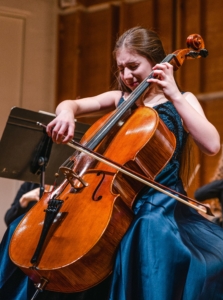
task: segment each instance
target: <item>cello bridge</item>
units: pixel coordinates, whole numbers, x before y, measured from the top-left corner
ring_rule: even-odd
[[[80,187],[79,188],[87,187],[88,185],[88,183],[80,176],[72,170],[70,168],[64,167],[60,167],[61,172],[62,171],[66,178],[69,182],[73,188],[77,189],[77,186],[75,184],[76,179],[78,181],[83,185]]]

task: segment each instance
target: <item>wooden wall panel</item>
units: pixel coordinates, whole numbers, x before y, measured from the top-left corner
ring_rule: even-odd
[[[200,1],[196,1],[190,0],[185,1],[181,0],[178,5],[178,14],[177,31],[177,35],[178,45],[179,49],[187,48],[186,42],[187,38],[190,34],[199,34],[204,39],[202,35],[200,23],[201,23],[200,16],[200,12],[201,10],[200,5]],[[187,60],[181,68],[177,73],[177,80],[180,87],[185,91],[190,91],[196,94],[200,91],[202,85],[201,83],[202,79],[201,72],[201,64],[204,63],[203,58],[197,59]]]
[[[202,92],[210,93],[211,92],[223,90],[223,82],[222,78],[223,68],[223,59],[221,53],[222,44],[223,36],[223,20],[222,16],[223,8],[223,1],[219,0],[214,1],[210,0],[203,0],[202,3],[202,10],[204,13],[202,20],[202,25],[205,31],[205,39],[208,51],[209,51],[209,58],[205,61],[203,70],[202,71],[206,74]]]
[[[139,26],[141,26],[149,28],[153,28],[154,22],[154,17],[155,17],[153,13],[154,9],[154,1],[152,0],[146,0],[148,1],[132,2],[122,2],[121,6],[120,23],[120,32],[122,33],[128,29],[132,27]]]
[[[76,12],[72,14],[64,15],[59,16],[58,24],[58,62],[57,99],[57,103],[58,103],[66,99],[76,99],[77,83],[77,73],[79,61],[78,59],[79,53],[79,40],[78,42],[80,23],[80,12]]]
[[[101,0],[78,0],[77,3],[81,4],[87,7],[89,7],[93,5],[103,4],[106,3],[111,3],[115,1],[111,0],[105,0],[107,1]]]
[[[178,46],[177,44],[176,37],[176,15],[175,13],[176,5],[174,0],[153,0],[154,6],[153,15],[154,13],[153,28],[159,35],[162,41],[166,54],[169,54],[176,50]]]
[[[78,96],[83,97],[95,95],[106,91],[110,89],[112,77],[111,73],[112,59],[112,52],[114,45],[113,28],[118,28],[119,19],[116,15],[117,11],[115,7],[111,6],[105,9],[84,14],[83,25],[80,37],[80,41],[81,47],[79,57],[80,63],[80,67],[78,71],[79,77],[78,92]]]
[[[113,50],[116,35],[119,25],[118,8],[114,6],[109,6],[104,9],[97,11],[90,12],[86,11],[78,11],[71,14],[63,15],[59,17],[59,32],[58,77],[58,93],[57,103],[58,103],[65,99],[75,99],[80,97],[84,97],[104,92],[110,88],[113,77],[111,72],[112,58],[112,48]]]
[[[135,26],[140,26],[148,28],[153,30],[157,32],[161,38],[166,52],[167,54],[172,53],[174,47],[173,40],[174,29],[173,31],[175,21],[173,12],[174,2],[173,0],[146,0],[148,1],[130,2],[122,2],[121,8],[120,19],[120,32],[123,32],[128,29]]]
[[[216,97],[215,99],[210,99],[211,98],[211,94],[209,94],[209,97],[205,99],[205,93],[202,98],[202,96],[198,96],[200,99],[201,104],[209,121],[216,127],[221,137],[221,144],[223,144],[223,129],[222,122],[223,102],[223,97],[221,98]],[[208,183],[209,182],[214,179],[217,170],[219,166],[219,160],[221,155],[221,151],[215,156],[210,156],[202,155],[201,159],[202,171],[200,175],[202,184]],[[214,98],[214,94],[213,93],[213,98]]]

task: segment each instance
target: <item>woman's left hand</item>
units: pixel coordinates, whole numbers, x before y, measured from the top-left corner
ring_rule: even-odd
[[[153,78],[147,80],[152,83],[152,82],[156,84],[161,88],[162,88],[164,94],[167,99],[172,102],[174,100],[182,97],[182,95],[178,88],[173,75],[173,66],[170,64],[166,62],[167,63],[156,64],[153,68]]]

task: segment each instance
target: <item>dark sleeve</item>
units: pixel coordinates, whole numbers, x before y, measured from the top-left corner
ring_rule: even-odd
[[[216,180],[214,181],[209,183],[196,190],[194,196],[196,200],[201,201],[208,200],[206,199],[216,198],[220,199],[220,195],[222,194],[223,188],[223,180]]]
[[[20,187],[17,193],[11,206],[7,211],[4,218],[5,222],[7,226],[18,217],[23,214],[29,211],[29,209],[37,202],[35,201],[31,201],[28,205],[28,206],[24,208],[20,206],[20,205],[19,201],[23,194],[27,193],[27,192],[39,187],[39,184],[27,182],[24,182]]]

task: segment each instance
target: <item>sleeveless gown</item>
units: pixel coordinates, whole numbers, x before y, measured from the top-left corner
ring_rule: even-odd
[[[193,209],[156,190],[146,187],[138,196],[133,208],[135,217],[129,228],[118,247],[113,274],[99,285],[84,292],[68,294],[45,291],[38,295],[37,300],[114,300],[223,300],[223,229],[203,217]],[[34,293],[35,289],[32,282],[11,262],[7,252],[11,236],[21,218],[13,222],[6,232],[0,247],[0,276],[1,299],[8,300],[29,300]],[[175,134],[177,142],[175,153],[170,161],[157,177],[156,181],[184,194],[182,183],[179,177],[180,159],[187,135],[182,126],[181,119],[171,102],[166,102],[155,107],[160,117],[171,131]]]

